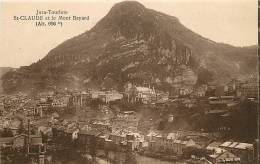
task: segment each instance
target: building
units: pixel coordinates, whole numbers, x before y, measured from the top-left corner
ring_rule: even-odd
[[[215,94],[217,85],[215,84],[209,84],[208,86],[207,84],[207,89],[205,95],[208,97],[212,97],[217,96]]]
[[[207,85],[203,85],[195,89],[195,96],[198,97],[205,97],[207,89]]]
[[[27,152],[28,154],[32,154],[36,155],[40,153],[40,154],[44,154],[46,152],[46,148],[42,141],[42,137],[37,135],[30,135],[29,138],[27,134],[21,134],[13,137],[8,137],[0,138],[0,145],[1,147],[6,149],[6,148],[10,150],[19,149],[23,149],[27,148]]]
[[[188,147],[194,146],[197,144],[191,139],[190,139],[186,141],[180,140],[174,140],[172,145],[172,149],[170,150],[174,151],[172,152],[178,155],[182,155],[183,154],[183,150]]]
[[[109,123],[105,123],[100,121],[94,121],[90,126],[94,129],[98,130],[102,132],[106,132],[107,133],[112,132],[112,128],[110,124]]]
[[[227,141],[227,142],[222,143],[219,147],[224,149],[232,153],[238,157],[240,158],[241,164],[245,164],[252,163],[253,159],[253,144],[246,143],[236,142]]]
[[[83,91],[84,92],[76,93],[75,93],[69,97],[68,102],[68,106],[82,106],[80,107],[86,106],[88,105],[92,97],[92,92],[88,91],[87,92]]]
[[[69,100],[69,96],[63,96],[59,98],[54,98],[51,105],[53,106],[51,107],[58,108],[64,108],[68,106]]]
[[[155,102],[157,96],[155,91],[154,87],[152,88],[148,87],[138,86],[138,87],[134,85],[131,83],[127,83],[125,87],[125,97],[127,98],[128,102],[134,103],[137,102],[141,102],[145,104],[149,103],[154,100]]]
[[[24,148],[26,146],[27,142],[28,136],[24,134],[20,134],[20,135],[15,136],[13,140],[13,148],[17,149],[22,148]]]
[[[259,87],[259,83],[258,78],[254,77],[253,77],[249,79],[246,83],[241,86],[241,95],[245,97],[252,98],[257,98],[258,96]]]
[[[75,140],[78,139],[79,129],[77,128],[67,128],[65,131],[66,135],[68,139],[69,142],[70,140],[70,142]]]
[[[208,159],[210,159],[208,160],[215,164],[216,163],[240,163],[240,158],[239,158],[233,154],[224,149],[219,147],[222,143],[220,142],[213,142],[209,144],[206,148],[206,149],[209,153]]]
[[[52,129],[53,128],[44,126],[40,126],[39,125],[37,134],[40,135],[44,135],[50,137],[52,137]]]
[[[0,145],[4,148],[10,147],[10,149],[13,145],[13,143],[14,137],[1,137],[0,140]]]
[[[156,94],[156,98],[157,102],[167,102],[169,99],[169,92],[165,92],[167,93],[161,91],[157,91]]]
[[[197,144],[191,139],[185,139],[187,140],[177,139],[181,136],[180,135],[177,131],[177,133],[170,133],[166,136],[164,136],[160,134],[153,133],[149,133],[146,137],[146,138],[148,141],[148,148],[150,151],[161,152],[166,152],[178,155],[182,155],[184,151],[185,148],[194,146]]]
[[[126,141],[126,133],[119,130],[117,131],[115,131],[110,134],[109,139],[113,141],[112,142],[116,144],[117,145],[123,144],[121,143],[125,141]]]
[[[90,129],[91,130],[81,130],[81,128],[78,134],[78,144],[80,151],[86,153],[90,153],[90,155],[95,155],[95,153],[97,146],[97,139],[98,137],[101,133],[98,131]]]
[[[188,87],[183,87],[179,89],[179,95],[182,96],[190,95],[193,91],[192,88]]]
[[[121,100],[123,98],[123,94],[120,93],[115,91],[108,91],[110,92],[106,92],[105,97],[105,102],[107,103],[112,102],[117,100]]]
[[[236,95],[237,91],[241,89],[241,87],[243,84],[243,82],[239,80],[235,79],[231,79],[231,81],[230,81],[225,85],[227,86],[226,95]]]
[[[154,87],[152,90],[149,86],[149,88],[147,87],[143,87],[139,86],[141,87],[136,87],[137,97],[137,99],[139,99],[145,104],[146,104],[152,101],[152,100],[156,100],[156,93]]]
[[[128,102],[133,103],[137,102],[138,101],[137,98],[137,91],[135,85],[132,85],[134,84],[128,82],[125,86],[125,93],[124,97],[126,98]]]
[[[29,140],[27,152],[30,155],[36,155],[45,154],[46,152],[46,147],[44,143],[43,145],[42,138],[43,137],[36,135],[30,135],[29,138]]]
[[[228,151],[222,150],[220,151],[222,152],[215,153],[209,156],[209,161],[210,161],[214,164],[240,164],[240,158],[235,155],[232,153]]]

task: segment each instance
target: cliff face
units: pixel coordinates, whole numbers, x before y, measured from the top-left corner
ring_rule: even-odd
[[[116,4],[105,17],[96,24],[91,30],[64,42],[49,52],[42,60],[27,67],[23,68],[7,73],[3,78],[3,87],[6,92],[13,92],[22,90],[33,91],[37,91],[58,88],[68,88],[103,87],[121,89],[124,84],[129,81],[138,84],[142,84],[146,83],[166,89],[184,86],[191,86],[197,83],[205,83],[211,80],[224,81],[231,77],[248,75],[255,72],[256,68],[256,48],[239,48],[228,45],[213,42],[193,32],[182,25],[176,17],[171,16],[145,8],[141,3],[129,1]]]

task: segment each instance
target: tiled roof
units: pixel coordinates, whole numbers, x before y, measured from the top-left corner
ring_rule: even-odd
[[[248,149],[252,149],[253,148],[253,144],[247,143],[233,142],[228,141],[226,142],[225,142],[219,146],[224,147],[230,148],[241,149],[245,149],[243,150]]]
[[[226,147],[232,144],[232,142],[228,141],[225,142],[220,145],[221,146]]]
[[[242,149],[253,148],[253,144],[245,143],[240,143],[238,144],[237,144],[235,148]]]

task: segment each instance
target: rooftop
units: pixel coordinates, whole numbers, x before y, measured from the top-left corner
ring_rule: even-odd
[[[80,130],[79,133],[80,134],[90,135],[97,136],[101,134],[102,133],[96,130],[91,130],[93,129],[89,130]]]
[[[223,143],[219,146],[222,147],[231,148],[240,149],[244,149],[242,150],[248,149],[252,149],[253,148],[253,144],[247,143],[235,142],[227,141]]]

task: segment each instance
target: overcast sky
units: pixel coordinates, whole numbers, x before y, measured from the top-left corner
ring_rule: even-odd
[[[8,66],[13,67],[17,67],[27,65],[37,61],[42,58],[53,48],[64,41],[74,36],[81,34],[95,25],[110,9],[116,3],[121,0],[81,0],[76,1],[70,0],[57,0],[54,2],[38,0],[23,2],[2,0],[0,8],[0,67]],[[237,46],[257,45],[257,0],[137,0],[147,7],[171,15],[178,17],[182,24],[201,35],[215,41],[226,43]],[[14,21],[13,16],[28,15],[35,15],[37,10],[49,10],[64,10],[68,11],[68,15],[89,16],[90,21],[71,22],[63,22],[63,27],[36,27],[33,21]]]

